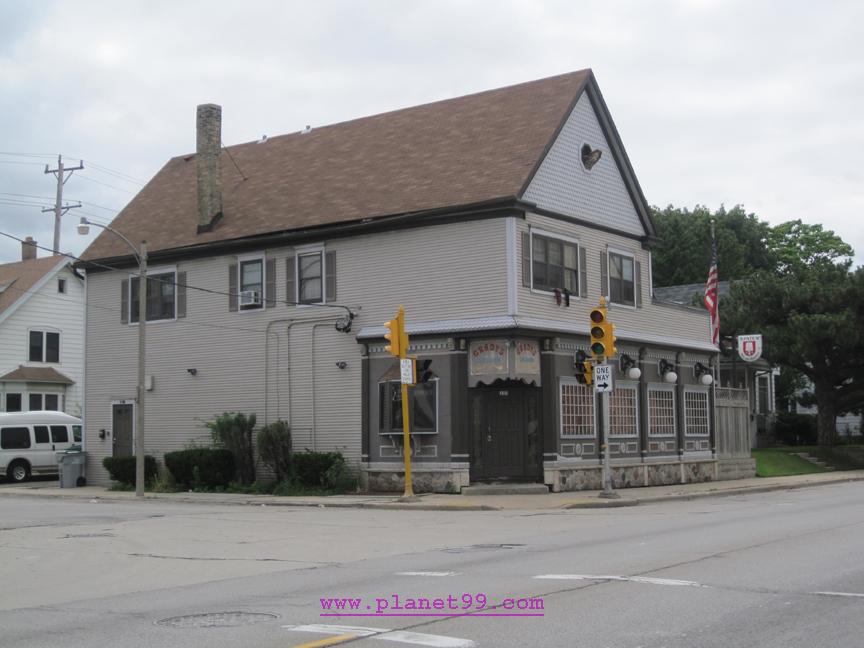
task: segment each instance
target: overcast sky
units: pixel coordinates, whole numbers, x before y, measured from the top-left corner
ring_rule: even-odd
[[[833,229],[856,249],[856,265],[864,263],[864,192],[864,3],[859,1],[782,2],[690,0],[638,2],[566,1],[250,0],[241,3],[174,1],[70,2],[0,0],[0,231],[23,237],[29,234],[50,248],[54,216],[39,209],[53,203],[56,184],[43,170],[60,152],[68,164],[86,164],[66,182],[65,197],[85,205],[65,216],[60,249],[79,254],[94,236],[78,237],[74,226],[82,213],[108,222],[170,157],[194,151],[195,105],[211,101],[223,105],[223,140],[228,145],[376,113],[590,67],[595,74],[648,201],[656,206],[742,205],[773,224],[797,218]],[[0,236],[0,263],[20,259],[20,244]]]

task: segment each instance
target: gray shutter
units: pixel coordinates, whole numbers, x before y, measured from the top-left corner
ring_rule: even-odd
[[[186,272],[178,272],[176,276],[176,310],[177,308],[176,317],[179,318],[186,318],[187,303]]]
[[[271,308],[275,306],[276,302],[276,259],[269,259],[266,261],[265,280],[265,308]]]
[[[608,256],[606,250],[601,250],[600,255],[600,294],[603,296],[609,297],[608,278]]]
[[[527,232],[523,232],[522,237],[522,282],[523,286],[530,287],[531,281],[531,261],[530,234]]]
[[[294,305],[297,301],[296,282],[295,277],[296,269],[295,256],[290,256],[286,258],[286,303],[289,305]]]
[[[325,261],[326,269],[325,296],[324,301],[329,302],[336,300],[336,253],[331,251],[326,253],[326,257]]]
[[[125,278],[121,280],[121,323],[128,324],[129,318],[129,278]]]
[[[228,290],[228,301],[229,299],[228,310],[231,312],[237,311],[239,298],[238,295],[238,268],[237,264],[231,264],[229,267]]]
[[[587,297],[587,260],[586,251],[583,246],[578,246],[579,266],[579,296],[583,298]]]
[[[642,301],[642,278],[641,261],[634,261],[634,278],[635,300],[635,304],[637,308],[641,308],[643,304]]]

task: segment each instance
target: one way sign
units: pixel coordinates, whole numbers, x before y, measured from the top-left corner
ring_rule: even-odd
[[[613,390],[612,383],[612,365],[594,365],[593,370],[593,383],[595,388],[595,392],[610,392]]]

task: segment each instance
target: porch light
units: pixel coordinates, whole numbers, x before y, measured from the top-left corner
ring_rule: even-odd
[[[664,381],[668,383],[676,383],[678,379],[677,373],[674,370],[674,364],[671,363],[664,359],[660,359],[658,367],[658,371],[663,378]]]
[[[713,377],[710,369],[700,362],[696,362],[694,366],[694,375],[703,385],[710,386],[713,382]]]
[[[637,365],[637,361],[627,354],[622,354],[619,360],[619,371],[631,380],[638,380],[641,376],[641,369],[635,365]]]

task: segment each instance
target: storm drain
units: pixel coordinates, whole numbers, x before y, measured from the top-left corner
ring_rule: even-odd
[[[459,547],[453,547],[444,549],[443,551],[449,553],[462,553],[474,551],[483,551],[503,549],[510,549],[525,546],[524,544],[508,543],[492,543],[490,544],[477,544]]]
[[[279,618],[277,614],[234,611],[206,613],[166,618],[158,621],[155,624],[175,628],[200,628],[229,627],[249,625],[266,622]]]

